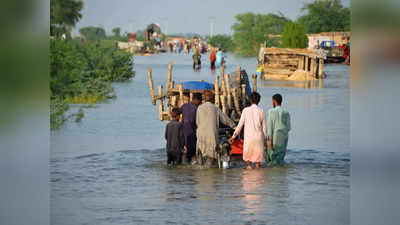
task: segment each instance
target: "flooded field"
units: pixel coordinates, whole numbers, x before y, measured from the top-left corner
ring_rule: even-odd
[[[163,137],[165,125],[158,120],[158,108],[151,105],[146,70],[152,68],[155,85],[165,84],[167,76],[167,65],[169,61],[174,61],[173,76],[174,81],[201,80],[213,82],[216,76],[209,70],[208,56],[203,54],[203,67],[200,72],[193,72],[191,55],[162,54],[150,56],[134,56],[136,76],[131,82],[113,84],[117,95],[116,99],[85,110],[85,116],[80,123],[69,122],[51,134],[51,224],[122,224],[317,224],[349,224],[349,175],[350,171],[349,134],[349,67],[341,65],[325,65],[327,79],[313,83],[295,82],[258,81],[258,90],[262,97],[260,105],[266,112],[271,106],[271,96],[276,93],[283,94],[283,105],[291,114],[292,124],[286,161],[288,165],[280,168],[266,168],[246,172],[240,165],[225,171],[214,169],[203,170],[191,167],[167,168]],[[250,75],[256,70],[256,60],[252,58],[242,58],[228,55],[226,72],[234,71],[239,64]]]

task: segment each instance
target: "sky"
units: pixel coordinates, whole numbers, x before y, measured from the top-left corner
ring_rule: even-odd
[[[104,27],[107,33],[111,33],[112,27],[121,27],[121,33],[129,31],[143,29],[149,24],[154,23],[159,24],[163,32],[165,32],[167,22],[167,30],[168,34],[179,33],[197,33],[201,35],[209,35],[210,31],[210,18],[214,16],[214,34],[232,34],[231,26],[235,23],[235,15],[247,12],[260,13],[264,14],[281,12],[287,17],[291,19],[295,19],[301,15],[301,9],[305,3],[313,2],[315,0],[139,0],[83,0],[84,6],[81,19],[78,23],[74,32],[75,34],[79,28],[87,26],[99,26]],[[351,0],[342,0],[344,6],[349,7]]]

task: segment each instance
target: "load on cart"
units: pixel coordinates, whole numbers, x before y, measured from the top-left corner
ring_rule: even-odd
[[[250,105],[249,96],[252,90],[249,83],[249,79],[246,71],[238,67],[237,70],[229,74],[224,72],[224,66],[220,70],[220,76],[216,75],[214,84],[203,81],[189,81],[176,84],[172,79],[172,71],[173,65],[171,61],[168,66],[167,80],[164,91],[161,84],[157,86],[157,94],[152,79],[152,70],[148,69],[149,86],[151,99],[153,105],[157,105],[158,101],[159,117],[160,121],[171,121],[171,108],[179,107],[192,100],[194,93],[199,93],[203,95],[205,91],[211,91],[214,95],[214,104],[224,113],[237,123],[239,121],[242,110],[246,107]],[[229,166],[230,159],[243,155],[243,141],[241,136],[231,144],[228,140],[234,132],[231,128],[221,125],[218,131],[218,144],[216,148],[216,159],[220,168]],[[256,89],[256,76],[253,75],[253,89]]]

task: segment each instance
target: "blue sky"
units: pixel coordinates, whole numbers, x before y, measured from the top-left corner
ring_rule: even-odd
[[[121,0],[84,0],[83,16],[77,25],[76,30],[82,27],[91,25],[96,26],[103,26],[109,34],[113,27],[121,27],[122,32],[143,29],[150,23],[156,23],[160,25],[163,31],[165,30],[165,21],[168,21],[168,33],[184,33],[193,32],[205,35],[210,33],[210,17],[215,17],[214,34],[232,34],[231,27],[235,21],[234,15],[241,13],[250,12],[267,14],[281,12],[289,18],[294,19],[301,15],[301,9],[304,4],[314,0],[213,0]],[[348,8],[350,4],[350,0],[342,0],[343,4]]]

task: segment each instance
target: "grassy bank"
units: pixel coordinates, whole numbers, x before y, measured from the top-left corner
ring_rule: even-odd
[[[83,114],[82,110],[66,118],[64,114],[68,109],[69,104],[93,104],[116,96],[110,82],[127,81],[134,76],[132,55],[116,48],[115,42],[111,41],[98,41],[94,42],[77,40],[65,41],[57,39],[50,39],[50,81],[51,101],[50,120],[52,129],[57,128],[73,115],[77,118],[82,118]]]

